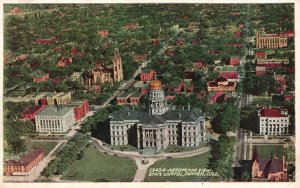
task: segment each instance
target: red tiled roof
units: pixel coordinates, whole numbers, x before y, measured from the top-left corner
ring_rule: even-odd
[[[33,150],[28,153],[23,157],[21,159],[17,161],[13,160],[10,160],[6,162],[6,165],[11,165],[26,166],[29,164],[35,159],[42,153],[44,153],[44,150]]]
[[[229,81],[225,78],[226,77],[221,76],[214,81],[219,82]]]
[[[288,117],[288,115],[281,114],[280,109],[277,109],[273,108],[271,109],[262,109],[261,112],[261,117]]]

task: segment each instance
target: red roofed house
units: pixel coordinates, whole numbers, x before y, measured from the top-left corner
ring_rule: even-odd
[[[18,7],[13,7],[15,8],[11,9],[11,13],[12,15],[16,15],[22,12],[22,10]]]
[[[273,155],[272,154],[271,159],[267,160],[263,159],[260,159],[258,154],[257,147],[255,147],[254,150],[252,160],[252,181],[266,181],[277,182],[288,181],[287,171],[287,167],[285,159],[284,155],[282,160],[279,159]]]
[[[256,52],[255,55],[256,58],[267,58],[267,56],[266,52]]]
[[[178,84],[174,82],[170,84],[168,88],[168,92],[172,92],[172,91],[176,93],[180,93],[181,89],[183,86],[183,84],[181,82]]]
[[[195,62],[193,65],[194,68],[200,68],[200,69],[204,67],[205,66],[204,62],[200,60],[200,61]]]
[[[230,58],[230,65],[235,66],[239,65],[240,63],[240,59],[238,58]]]
[[[33,72],[33,76],[34,76],[33,82],[38,83],[39,83],[49,80],[49,73],[46,73],[39,70],[35,70],[37,71]]]
[[[156,72],[152,69],[150,70],[146,70],[140,74],[140,81],[149,81],[153,80],[155,73]]]
[[[275,75],[274,78],[277,82],[279,86],[278,89],[278,90],[282,95],[286,89],[287,85],[286,84],[286,78],[283,76],[279,75]]]
[[[17,161],[13,160],[6,161],[4,164],[4,174],[7,175],[26,175],[30,173],[31,169],[38,165],[40,161],[42,161],[44,157],[44,151],[42,150],[33,150],[27,153],[27,154]]]
[[[36,42],[41,45],[45,44],[49,44],[52,43],[58,39],[56,37],[52,37],[48,39],[37,39]]]
[[[256,66],[256,72],[255,70],[256,74],[257,75],[265,75],[266,73],[266,67],[262,67]]]
[[[35,115],[39,113],[41,111],[47,106],[44,105],[40,105],[42,106],[34,106],[29,108],[24,111],[23,112],[21,115],[22,118],[25,119],[31,119],[29,120],[35,119]]]
[[[219,66],[217,67],[216,65],[215,69],[218,73],[219,71],[219,76],[221,76],[229,80],[230,81],[237,81],[238,79],[238,67],[236,66]]]
[[[98,34],[104,37],[108,37],[109,33],[107,30],[102,30],[104,31],[98,31]]]
[[[65,58],[64,56],[61,56],[57,64],[56,63],[56,67],[66,67],[68,65],[72,64],[72,57]]]
[[[288,111],[285,109],[271,108],[269,109],[261,109],[258,111],[259,123],[259,134],[264,135],[285,135],[289,133],[288,129],[289,125],[289,120]]]
[[[234,35],[237,37],[241,37],[242,32],[241,31],[237,31],[233,33],[235,34]]]
[[[220,77],[215,80],[216,81],[211,81],[207,83],[207,88],[208,92],[234,92],[236,87],[236,82],[229,81],[225,78],[221,76]]]

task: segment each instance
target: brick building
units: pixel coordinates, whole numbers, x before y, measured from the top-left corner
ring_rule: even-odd
[[[40,106],[35,106],[27,108],[26,110],[22,112],[21,117],[24,119],[31,119],[29,120],[35,119],[35,115],[39,113],[41,111],[47,106],[43,105],[38,105]]]
[[[155,72],[152,68],[151,70],[147,70],[143,71],[140,75],[140,81],[150,81],[154,79]]]
[[[74,108],[74,113],[75,121],[78,122],[76,121],[81,121],[82,117],[83,119],[89,111],[89,104],[87,100],[83,101],[81,101],[73,102],[70,104],[66,106],[70,106]]]
[[[126,92],[117,97],[117,104],[120,105],[135,105],[139,104],[140,101],[145,94],[144,92],[140,92],[136,91],[134,92]]]
[[[220,77],[222,76],[223,77],[230,81],[237,81],[239,76],[238,75],[238,67],[236,66],[216,66],[214,70],[218,72]]]
[[[289,64],[289,60],[287,59],[257,59],[256,62],[256,66],[270,68],[274,68],[281,67],[285,66]]]
[[[33,168],[39,164],[39,162],[43,160],[44,156],[44,151],[42,150],[33,150],[27,153],[27,154],[17,161],[15,160],[10,160],[5,162],[4,165],[4,175],[25,175],[29,174],[32,169]]]
[[[267,58],[267,53],[265,52],[256,52],[255,55],[255,57],[259,59],[263,59]]]
[[[257,147],[255,147],[254,150],[252,160],[252,181],[266,181],[277,182],[288,181],[287,171],[287,167],[285,159],[284,155],[282,159],[283,160],[281,160],[274,156],[273,154],[269,160],[264,159],[260,159],[258,154]]]
[[[211,81],[207,83],[207,91],[210,92],[234,92],[236,87],[236,82],[229,81],[225,78],[221,76],[220,77],[215,80],[216,81]]]
[[[289,125],[289,118],[288,111],[285,109],[271,108],[269,109],[261,109],[258,111],[259,125],[259,134],[262,135],[286,135],[290,132],[288,131]]]
[[[288,38],[286,35],[274,34],[266,34],[263,30],[256,33],[256,48],[278,48],[287,47],[288,45]]]

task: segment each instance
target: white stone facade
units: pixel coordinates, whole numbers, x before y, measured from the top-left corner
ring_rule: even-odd
[[[73,108],[69,107],[65,107],[64,112],[62,113],[54,113],[57,112],[55,109],[57,107],[49,106],[46,109],[48,108],[49,111],[53,111],[53,113],[46,113],[42,111],[38,114],[35,117],[36,127],[36,131],[39,132],[47,132],[64,133],[68,131],[75,123],[75,120]]]
[[[259,134],[264,135],[285,135],[289,134],[289,117],[286,110],[281,110],[280,113],[281,115],[276,116],[276,114],[272,115],[267,115],[269,114],[263,115],[261,115],[261,111],[264,110],[271,110],[269,109],[263,109],[258,112],[259,119]]]

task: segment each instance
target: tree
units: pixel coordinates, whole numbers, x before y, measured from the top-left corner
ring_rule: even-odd
[[[223,133],[230,131],[235,131],[240,125],[240,110],[234,104],[230,103],[228,103],[218,111],[217,116],[214,118],[213,123],[213,128],[216,132]]]
[[[212,158],[209,158],[208,168],[209,168],[215,172],[217,172],[219,176],[215,177],[212,177],[213,180],[224,180],[224,179],[228,181],[234,175],[232,166],[233,162],[233,154],[234,150],[233,148],[235,139],[232,137],[228,137],[224,135],[221,135],[218,141],[214,141],[212,144],[211,153]]]

